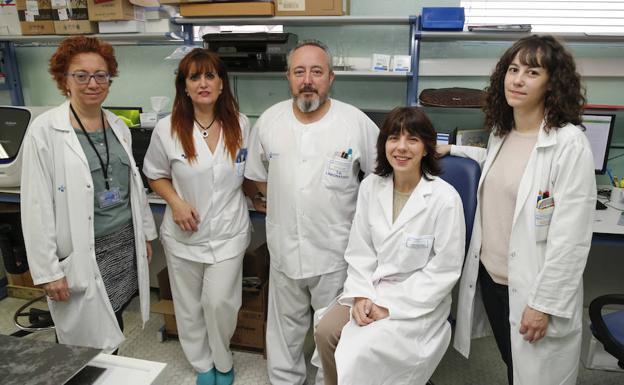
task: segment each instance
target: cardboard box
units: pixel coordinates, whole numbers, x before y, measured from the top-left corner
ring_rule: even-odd
[[[211,3],[184,3],[180,4],[180,14],[185,17],[192,16],[274,16],[274,5],[272,1],[255,1],[253,2]]]
[[[110,33],[138,33],[145,32],[146,28],[146,22],[139,20],[121,20],[119,21],[106,21],[98,22],[99,32],[103,34]]]
[[[236,347],[250,348],[264,352],[265,346],[266,323],[263,313],[241,310],[238,315],[237,326],[231,341],[231,346]]]
[[[176,336],[178,335],[173,302],[171,299],[165,299],[151,305],[151,312],[159,314],[163,314],[165,326],[165,330],[167,335]]]
[[[9,0],[8,2],[5,0],[0,5],[0,35],[21,35],[20,21],[16,4],[14,0]]]
[[[86,34],[93,34],[98,32],[97,23],[92,22],[88,20],[67,20],[63,21],[54,21],[55,33],[61,35]]]
[[[257,312],[263,313],[266,320],[266,316],[268,305],[268,282],[264,282],[260,289],[243,288],[242,295],[242,303],[241,310]]]
[[[278,16],[341,16],[349,13],[349,0],[275,0],[276,4],[275,15]]]
[[[250,348],[254,350],[264,352],[265,346],[266,320],[268,300],[268,282],[264,282],[261,289],[251,290],[243,290],[242,305],[238,315],[237,326],[231,341],[232,346],[242,348]],[[163,315],[167,335],[176,336],[178,335],[177,327],[167,268],[166,267],[157,274],[161,301],[151,305],[151,312]]]
[[[144,12],[143,7],[137,7],[131,4],[129,0],[88,0],[88,5],[89,19],[93,21],[103,21],[126,20],[144,20]]]
[[[23,35],[36,35],[55,34],[53,13],[50,0],[39,0],[35,1],[17,0],[16,4],[19,18],[21,31]]]
[[[269,272],[270,260],[268,248],[266,243],[264,243],[252,251],[246,252],[243,262],[243,277],[258,277],[262,283],[268,280]]]

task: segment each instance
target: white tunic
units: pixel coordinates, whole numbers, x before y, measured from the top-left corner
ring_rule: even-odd
[[[431,181],[421,179],[394,223],[392,222],[393,184],[392,176],[386,177],[371,175],[363,181],[358,199],[356,212],[345,257],[348,264],[348,276],[339,303],[351,306],[355,297],[364,297],[389,310],[389,317],[360,328],[353,319],[344,326],[336,354],[339,384],[423,384],[429,379],[450,343],[450,326],[447,321],[450,311],[452,289],[459,278],[464,257],[465,225],[461,200],[454,188],[436,176]]]
[[[255,181],[266,181],[268,185],[266,229],[268,245],[271,255],[271,266],[293,279],[307,278],[347,268],[344,257],[359,187],[358,172],[368,174],[374,169],[376,153],[375,147],[379,129],[365,114],[353,106],[331,99],[330,109],[322,119],[311,124],[302,124],[295,118],[292,100],[283,101],[273,106],[263,113],[252,130],[245,177]],[[263,158],[268,160],[268,173],[264,166]],[[351,156],[341,155],[350,151]]]
[[[532,152],[521,180],[515,207],[509,244],[508,264],[511,346],[513,361],[514,385],[546,384],[569,385],[575,384],[580,353],[583,300],[582,276],[591,242],[596,190],[592,152],[587,139],[577,126],[569,125],[547,132],[541,126],[535,148]],[[453,346],[468,358],[471,338],[486,334],[487,320],[477,285],[482,233],[479,213],[477,213],[460,285],[456,332]],[[477,212],[480,210],[482,185],[505,138],[491,135],[487,150],[453,145],[451,154],[472,158],[482,165]],[[528,306],[551,315],[545,337],[536,343],[528,343],[519,332],[523,311]],[[538,210],[536,203],[540,192],[548,191],[554,202],[554,207]]]
[[[70,122],[69,101],[60,106],[46,112],[35,119],[24,138],[23,159],[21,186],[21,211],[23,230],[30,270],[34,284],[42,284],[66,277],[71,298],[67,301],[48,301],[60,343],[87,346],[113,351],[124,340],[106,292],[96,261],[94,246],[93,212],[94,196],[92,175],[84,152]],[[149,277],[145,241],[156,238],[156,230],[141,178],[132,156],[130,131],[120,118],[105,110],[105,117],[115,135],[128,155],[131,163],[130,180],[130,199],[135,241],[141,313],[144,324],[149,319]]]
[[[196,209],[200,217],[200,221],[197,232],[183,231],[173,220],[171,207],[167,206],[161,227],[161,237],[166,246],[173,254],[196,262],[212,264],[235,257],[245,250],[250,240],[250,223],[247,205],[241,187],[245,165],[245,161],[235,162],[226,150],[222,132],[213,154],[198,129],[193,131],[194,144],[197,156],[194,162],[189,164],[179,140],[172,135],[170,116],[159,121],[154,130],[144,161],[143,171],[148,178],[153,179],[167,178],[172,180],[173,187],[179,196]],[[242,149],[246,148],[249,131],[249,122],[246,116],[241,114],[239,119],[243,140]]]

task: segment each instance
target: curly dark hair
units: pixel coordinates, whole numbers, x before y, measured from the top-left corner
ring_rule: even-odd
[[[577,125],[581,123],[581,116],[585,100],[585,90],[581,83],[581,78],[577,71],[573,56],[557,39],[549,35],[540,36],[533,35],[521,39],[514,43],[503,55],[499,60],[490,78],[490,85],[486,89],[487,95],[486,104],[483,109],[485,113],[485,129],[492,130],[496,136],[503,136],[510,132],[514,124],[513,108],[508,105],[505,96],[504,82],[507,70],[517,54],[522,65],[545,68],[549,76],[547,90],[544,103],[545,109],[545,130],[556,129],[570,123]]]
[[[422,158],[421,165],[421,174],[425,179],[430,180],[429,176],[436,176],[440,174],[441,170],[436,149],[437,135],[430,120],[421,108],[413,107],[395,107],[388,115],[384,121],[381,128],[376,145],[377,153],[377,164],[374,173],[380,176],[385,177],[392,173],[393,169],[386,156],[386,151],[385,147],[387,139],[391,135],[399,135],[403,131],[416,136],[424,143],[426,155]]]
[[[118,72],[118,64],[115,57],[112,45],[100,39],[94,37],[80,36],[73,36],[63,40],[49,61],[49,71],[56,83],[58,88],[64,96],[68,96],[68,91],[66,85],[66,74],[73,58],[77,55],[83,53],[94,53],[99,55],[103,58],[107,65],[107,69],[111,77],[117,76]]]

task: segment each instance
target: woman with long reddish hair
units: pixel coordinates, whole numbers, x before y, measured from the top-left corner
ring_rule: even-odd
[[[248,118],[239,112],[237,103],[231,91],[225,66],[217,55],[205,49],[196,48],[180,61],[175,81],[176,91],[172,115],[157,122],[144,162],[144,173],[149,179],[150,187],[168,203],[161,227],[162,241],[166,255],[180,342],[187,358],[197,373],[197,385],[232,384],[234,377],[232,354],[229,349],[229,343],[235,329],[242,292],[242,259],[250,240],[250,225],[246,201],[241,188],[243,181],[249,125]]]

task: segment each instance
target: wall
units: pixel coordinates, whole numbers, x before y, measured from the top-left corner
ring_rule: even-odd
[[[465,42],[445,42],[441,43],[425,43],[421,45],[422,63],[420,89],[456,86],[482,88],[486,86],[489,73],[498,56],[508,47],[509,43]],[[163,59],[176,47],[170,46],[116,46],[120,75],[115,79],[107,105],[139,105],[149,109],[149,97],[155,95],[174,96],[173,79],[177,62]],[[371,53],[404,54],[408,52],[408,26],[340,26],[336,27],[289,27],[287,31],[297,33],[300,39],[317,38],[327,43],[335,54],[358,58],[370,57]],[[624,73],[620,73],[624,56],[623,44],[583,44],[570,44],[583,72],[590,75],[584,77],[589,103],[624,105]],[[364,109],[388,109],[405,103],[406,83],[404,79],[339,77],[334,84],[333,96]],[[26,104],[35,105],[57,105],[63,100],[47,72],[47,62],[56,47],[18,47],[17,52]],[[232,80],[243,112],[253,118],[275,102],[289,97],[288,85],[282,76],[264,76],[256,77],[242,76]],[[624,264],[613,247],[602,247],[592,252],[588,269],[588,299],[599,293],[615,290],[624,293],[624,285],[601,277],[612,275],[614,271],[624,271]],[[419,14],[422,6],[458,6],[459,0],[418,1],[414,0],[351,0],[351,15],[397,16]],[[457,126],[461,128],[478,128],[483,118],[478,111],[428,109],[434,123],[439,131],[449,131]],[[614,143],[624,145],[624,112],[618,114]],[[624,177],[624,156],[609,163],[616,173]],[[595,62],[596,57],[611,64],[609,70],[618,76],[607,76]],[[611,149],[611,157],[624,153],[623,149]],[[597,181],[601,184],[607,183],[606,177],[598,176]]]

